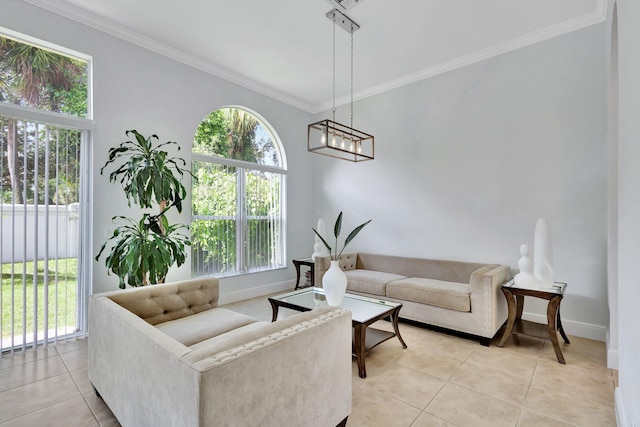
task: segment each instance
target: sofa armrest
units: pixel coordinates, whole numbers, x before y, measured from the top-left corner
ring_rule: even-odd
[[[106,297],[93,295],[89,302],[88,378],[123,426],[166,426],[197,425],[199,374],[179,360],[191,350],[137,316]],[[180,411],[167,410],[179,406]],[[144,404],[136,400],[143,399]]]
[[[471,311],[480,315],[482,323],[483,336],[492,337],[507,319],[507,308],[505,299],[500,290],[501,286],[509,280],[511,276],[510,268],[505,265],[490,264],[482,267],[473,272],[470,279],[471,297]]]
[[[283,425],[333,427],[350,414],[352,389],[352,329],[350,312],[334,307],[324,307],[294,316],[300,321],[279,331],[253,340],[245,344],[194,362],[192,368],[202,373],[202,382],[200,387],[202,419],[216,421],[205,425],[227,426],[238,425],[238,414],[242,414],[242,426],[278,426]],[[286,319],[270,324],[275,327]]]

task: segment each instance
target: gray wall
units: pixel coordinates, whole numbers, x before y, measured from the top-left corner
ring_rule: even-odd
[[[637,269],[640,258],[640,170],[638,166],[640,162],[640,86],[638,85],[640,73],[640,52],[638,48],[640,37],[640,3],[634,0],[618,0],[619,58],[619,191],[619,274],[618,299],[619,313],[618,319],[619,329],[619,386],[616,392],[616,410],[619,416],[619,426],[640,426],[640,356],[640,312],[637,305],[640,300],[640,289]]]
[[[190,162],[191,143],[196,128],[205,115],[222,106],[235,105],[247,107],[259,113],[273,126],[281,139],[285,149],[289,167],[288,193],[287,258],[311,255],[312,251],[310,196],[311,174],[306,147],[306,126],[311,117],[305,112],[174,61],[119,39],[17,0],[3,0],[0,16],[0,26],[93,56],[94,118],[97,125],[93,141],[93,249],[95,254],[105,239],[106,231],[114,228],[110,217],[117,215],[140,216],[128,208],[121,188],[108,182],[108,177],[99,175],[99,169],[106,161],[108,148],[125,140],[124,130],[136,129],[146,135],[156,133],[162,141],[175,140],[181,144],[180,155]],[[286,288],[295,272],[289,264],[286,269],[221,280],[221,290],[230,300]],[[98,262],[93,262],[93,291],[98,292],[117,288],[117,277],[107,276],[103,258]],[[190,265],[170,271],[168,280],[190,277]],[[186,209],[182,215],[169,218],[186,223],[190,222],[190,210]],[[189,189],[191,181],[184,181]]]
[[[343,209],[348,229],[372,217],[373,221],[355,240],[351,249],[411,256],[502,263],[517,268],[520,243],[533,244],[534,227],[539,216],[547,219],[551,229],[556,279],[570,283],[561,311],[568,331],[604,340],[608,320],[606,270],[607,205],[607,158],[606,25],[602,23],[355,103],[354,128],[376,135],[376,159],[370,162],[354,164],[317,156],[314,177],[320,190],[314,208],[331,226],[337,212]],[[532,299],[525,302],[525,313],[546,317],[545,305]],[[348,106],[338,110],[338,121],[348,123]]]

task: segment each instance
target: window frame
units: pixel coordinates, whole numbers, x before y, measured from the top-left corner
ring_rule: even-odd
[[[3,102],[0,102],[0,106],[6,105],[10,105],[14,111],[22,111],[23,114],[30,114],[27,112],[33,112],[46,115],[40,115],[33,117],[27,117],[31,120],[35,120],[57,124],[69,127],[76,127],[91,131],[95,131],[95,124],[93,120],[93,60],[92,56],[40,39],[8,29],[4,27],[0,27],[0,36],[12,39],[21,43],[31,45],[44,50],[48,50],[60,55],[87,62],[87,107],[86,118],[79,117],[36,109]],[[66,123],[65,118],[72,119]],[[51,120],[57,120],[53,123]]]
[[[237,194],[236,207],[237,211],[236,232],[236,262],[235,271],[206,273],[194,270],[192,265],[192,277],[199,277],[214,273],[218,277],[230,277],[275,270],[286,269],[287,249],[286,227],[287,207],[286,201],[287,185],[287,161],[283,145],[279,136],[270,123],[258,113],[243,106],[228,105],[217,108],[213,112],[229,108],[242,110],[254,116],[262,127],[268,132],[278,153],[281,166],[275,166],[249,162],[194,152],[192,147],[191,157],[192,171],[194,162],[217,165],[236,168],[237,178],[236,188]],[[246,186],[246,178],[247,171],[257,171],[271,173],[280,175],[280,215],[279,219],[282,259],[280,263],[275,266],[252,268],[246,268],[246,256],[243,243],[246,239],[247,226],[249,218],[246,214],[245,204]],[[192,209],[192,225],[195,220],[211,219],[198,215],[194,215]],[[191,257],[194,253],[192,244]],[[193,200],[191,204],[193,210]]]
[[[93,168],[92,158],[93,142],[93,133],[96,129],[96,124],[93,118],[93,77],[93,58],[89,55],[43,40],[2,27],[0,27],[0,36],[76,59],[87,62],[87,105],[86,118],[32,108],[5,102],[0,102],[0,116],[13,118],[19,120],[74,129],[81,132],[80,177],[79,212],[78,265],[76,315],[77,331],[67,336],[86,336],[88,332],[88,302],[91,289],[93,270],[92,256],[93,212],[92,208]],[[34,347],[41,344],[47,346],[50,342],[67,337],[57,335],[50,337],[46,331],[43,338],[29,344]],[[23,350],[27,344],[23,342],[22,346]]]

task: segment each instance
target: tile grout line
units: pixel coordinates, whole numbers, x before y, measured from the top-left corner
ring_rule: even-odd
[[[538,359],[535,367],[528,384],[523,401],[525,403],[527,402],[527,398],[528,398],[531,387],[532,384],[538,370],[539,365],[540,363],[540,359]]]
[[[96,413],[91,406],[87,400],[84,394],[81,394],[82,400],[83,398],[84,403],[88,408],[96,422],[98,426],[102,426],[102,424],[98,418],[97,414]],[[116,419],[114,415],[113,419]],[[91,392],[87,393],[86,394],[90,394]],[[95,392],[96,391],[92,392],[95,393]],[[99,396],[98,399],[100,399]],[[106,402],[105,405],[106,407]]]
[[[73,396],[66,399],[64,399],[28,412],[12,418],[6,420],[0,421],[0,426],[5,423],[28,415],[42,410],[48,409],[54,406],[73,399],[77,398],[78,396]],[[39,382],[46,381],[52,378],[56,378],[65,375],[69,375],[69,376],[73,382],[73,379],[68,371],[66,374],[62,374],[58,375],[48,378],[37,381],[24,385],[10,389],[4,392],[1,392],[0,395],[17,389],[23,387],[27,385],[31,385]],[[82,393],[79,393],[79,396],[82,397]]]
[[[29,382],[26,382],[3,391],[0,391],[0,393],[8,392],[15,389],[33,384],[42,381],[69,373],[63,360],[60,358],[60,362],[64,368],[66,372],[63,372],[38,379],[35,379]],[[55,357],[59,357],[58,354],[47,358],[38,359],[17,365],[16,365],[1,369],[3,370],[7,370],[19,368],[22,369],[27,367],[27,365],[34,365],[38,363],[42,363],[47,360],[51,359]]]

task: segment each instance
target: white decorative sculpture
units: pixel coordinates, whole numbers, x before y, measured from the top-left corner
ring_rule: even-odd
[[[547,221],[543,218],[539,218],[536,224],[534,239],[534,256],[533,273],[538,282],[538,287],[543,288],[549,288],[553,287],[553,271],[552,250],[550,232]]]
[[[537,280],[533,274],[533,264],[530,255],[529,244],[521,244],[520,248],[520,252],[521,256],[518,262],[519,273],[515,275],[514,280],[516,284],[521,287],[528,288],[537,288],[538,286]]]
[[[313,253],[312,257],[315,261],[316,256],[328,256],[330,255],[328,250],[317,235],[315,235],[314,253]],[[324,220],[321,217],[318,221],[317,229],[318,233],[324,237],[326,234],[326,228]]]
[[[550,231],[547,221],[543,218],[539,218],[536,224],[534,235],[534,251],[533,264],[530,256],[529,245],[523,243],[520,247],[520,252],[521,256],[518,262],[519,273],[514,276],[514,283],[520,287],[534,289],[548,289],[554,287],[553,276],[553,270],[552,253]]]

